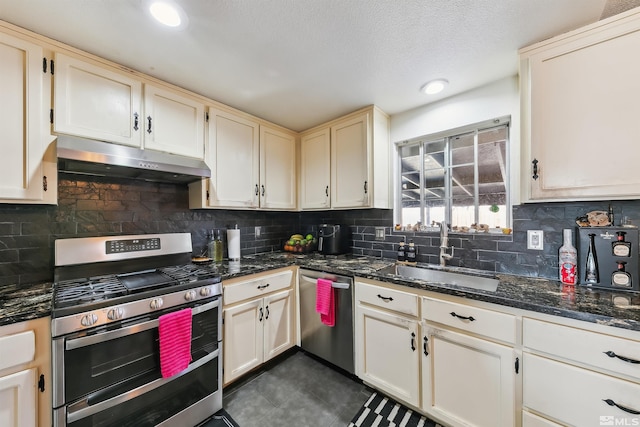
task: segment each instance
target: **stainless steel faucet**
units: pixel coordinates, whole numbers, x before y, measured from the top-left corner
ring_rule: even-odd
[[[448,249],[448,227],[445,221],[439,222],[440,228],[440,256],[439,254],[440,266],[446,266],[446,261],[453,258],[454,248],[455,247],[451,246],[451,255],[446,252]]]

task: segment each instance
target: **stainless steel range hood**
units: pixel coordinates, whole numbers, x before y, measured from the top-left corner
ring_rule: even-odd
[[[211,171],[204,161],[197,159],[166,153],[123,146],[100,141],[64,135],[58,135],[57,143],[58,167],[60,172],[87,175],[145,180],[155,182],[188,183],[196,181],[203,177],[211,177]]]

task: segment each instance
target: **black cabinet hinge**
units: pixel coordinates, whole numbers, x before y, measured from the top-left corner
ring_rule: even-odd
[[[206,200],[209,201],[210,197],[209,191],[207,189],[206,194]]]
[[[45,379],[43,374],[41,374],[39,378],[38,384],[38,388],[40,392],[44,392],[45,390]]]
[[[50,69],[51,75],[54,75],[54,60],[52,60],[54,59],[50,60]]]
[[[43,176],[43,191],[45,191],[45,193],[48,189],[47,176],[45,176],[47,175]]]
[[[520,358],[516,357],[515,364],[515,373],[517,374],[519,373],[520,363],[519,359]]]
[[[54,122],[53,120],[54,116],[53,109],[50,109],[50,123],[53,124]]]

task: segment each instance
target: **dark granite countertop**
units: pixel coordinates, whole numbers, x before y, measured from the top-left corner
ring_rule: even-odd
[[[12,285],[0,287],[0,326],[48,316],[51,314],[52,294],[52,283],[42,283],[23,286]]]
[[[497,291],[486,291],[414,279],[406,279],[389,273],[387,267],[394,265],[394,260],[383,259],[363,256],[326,256],[315,253],[302,255],[283,252],[271,252],[243,257],[239,263],[222,262],[209,264],[208,267],[220,274],[224,280],[294,265],[309,269],[350,276],[357,276],[445,294],[527,310],[631,330],[640,331],[640,294],[597,290],[584,287],[567,287],[556,281],[508,275],[495,275],[499,280]],[[44,283],[25,287],[10,286],[0,287],[0,326],[7,324],[51,315],[51,283]]]

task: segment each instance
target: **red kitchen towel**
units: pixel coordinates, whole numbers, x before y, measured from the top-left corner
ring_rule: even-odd
[[[322,323],[331,327],[335,325],[335,298],[331,280],[318,278],[316,285],[316,310],[320,315]]]
[[[163,378],[171,377],[187,368],[191,359],[192,311],[190,307],[182,310],[163,315],[159,317],[159,337],[160,363],[161,373]]]

